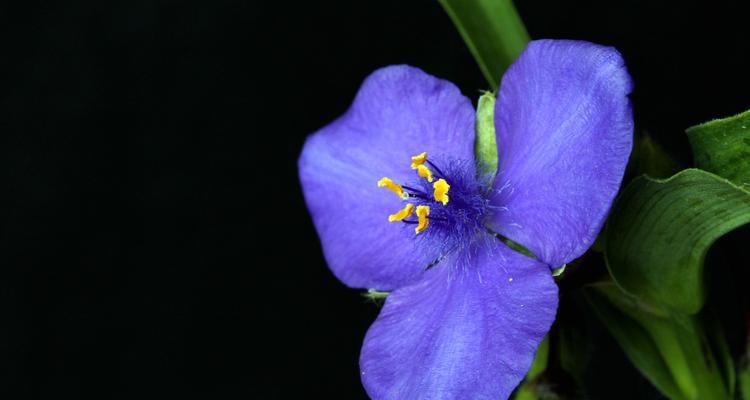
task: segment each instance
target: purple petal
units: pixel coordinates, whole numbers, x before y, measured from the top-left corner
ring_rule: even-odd
[[[553,322],[557,305],[557,288],[547,266],[511,250],[498,242],[490,252],[485,247],[475,251],[468,260],[448,259],[427,271],[419,283],[392,292],[379,316],[367,333],[360,358],[361,377],[368,394],[374,399],[506,399],[524,376],[532,362],[537,348]]]
[[[503,78],[495,110],[499,163],[494,204],[505,207],[490,222],[493,229],[530,249],[537,257],[554,267],[570,261],[584,253],[596,238],[620,185],[631,149],[633,125],[630,102],[627,96],[631,90],[631,81],[621,56],[616,49],[579,41],[542,40],[531,42],[521,56],[508,70]]]
[[[416,179],[416,173],[410,167],[410,157],[425,151],[431,156],[442,155],[469,160],[473,159],[474,111],[470,101],[451,83],[431,76],[416,68],[405,66],[393,66],[377,70],[365,80],[349,110],[341,117],[308,138],[299,160],[300,177],[306,201],[323,246],[323,250],[329,266],[337,277],[349,286],[390,290],[412,282],[421,275],[426,266],[438,256],[438,249],[417,245],[421,242],[415,239],[414,226],[399,222],[389,223],[387,217],[404,207],[404,201],[388,190],[377,187],[378,180],[385,176],[402,183]]]

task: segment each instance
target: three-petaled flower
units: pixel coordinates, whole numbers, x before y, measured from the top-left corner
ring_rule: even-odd
[[[298,162],[304,196],[323,245],[324,256],[335,275],[350,287],[392,291],[365,338],[360,358],[362,383],[370,396],[377,399],[506,399],[528,370],[538,346],[554,320],[557,304],[557,287],[549,270],[581,256],[596,239],[619,187],[631,148],[633,123],[629,98],[631,83],[620,54],[614,49],[585,42],[543,40],[532,42],[503,77],[494,112],[499,164],[494,181],[478,176],[474,158],[475,113],[470,101],[452,84],[409,66],[391,66],[376,71],[364,82],[348,112],[308,138]],[[527,247],[536,257],[527,257],[507,247],[496,235],[501,235]]]

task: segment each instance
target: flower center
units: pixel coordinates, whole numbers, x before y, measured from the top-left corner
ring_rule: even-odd
[[[386,177],[378,181],[378,186],[386,188],[394,192],[406,203],[402,209],[388,216],[388,221],[415,225],[415,235],[423,234],[437,238],[442,242],[456,244],[472,238],[479,231],[484,230],[482,222],[490,205],[486,198],[487,188],[477,181],[474,170],[469,162],[461,160],[445,160],[439,163],[427,158],[427,152],[411,157],[411,168],[416,171],[418,178],[406,185],[397,183]]]

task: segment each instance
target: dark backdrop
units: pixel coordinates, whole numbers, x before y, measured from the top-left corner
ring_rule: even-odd
[[[187,397],[216,398],[363,398],[357,363],[362,337],[379,308],[337,281],[327,269],[297,184],[296,161],[305,136],[344,112],[363,78],[378,66],[405,62],[457,83],[473,100],[487,85],[454,28],[435,1],[256,2],[252,1],[128,1],[120,2],[16,2],[0,4],[1,81],[0,100],[0,391],[18,398],[94,397],[98,398]],[[622,50],[637,85],[633,95],[638,132],[648,131],[686,166],[691,160],[683,129],[693,124],[750,108],[750,65],[745,12],[732,2],[585,1],[529,0],[516,2],[532,37],[575,38],[613,45]],[[623,360],[619,365],[623,387],[648,386]],[[608,348],[614,359],[623,359],[614,344]]]

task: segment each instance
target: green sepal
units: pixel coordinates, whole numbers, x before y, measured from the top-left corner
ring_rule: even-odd
[[[500,235],[496,235],[500,240],[513,250],[522,254],[528,257],[536,259],[536,258],[532,252],[522,245],[510,239],[503,237]]]
[[[476,116],[474,150],[477,174],[480,179],[489,185],[491,185],[497,171],[498,159],[495,124],[494,126],[495,94],[489,91],[482,94],[478,100]]]
[[[383,301],[387,298],[390,293],[389,292],[379,291],[374,289],[370,289],[365,293],[363,293],[363,296],[370,300],[375,301]]]

